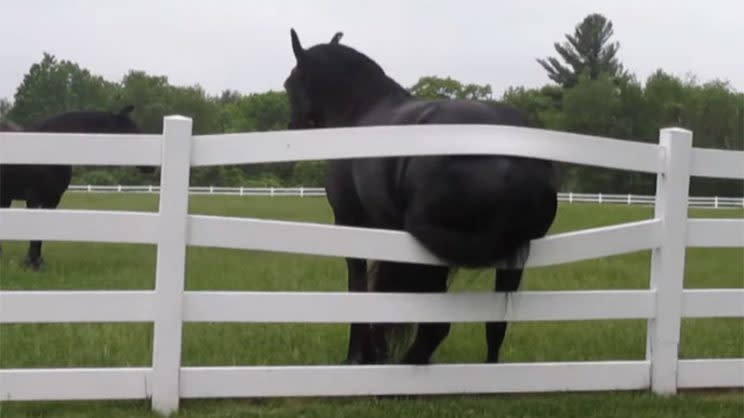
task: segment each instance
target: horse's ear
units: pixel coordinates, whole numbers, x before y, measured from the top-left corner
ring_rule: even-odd
[[[335,33],[330,42],[330,44],[338,44],[343,35],[343,32],[340,31]]]
[[[134,106],[132,105],[128,105],[124,107],[119,111],[119,115],[123,116],[127,116],[134,110]]]
[[[304,58],[304,54],[305,52],[301,45],[300,41],[296,32],[292,27],[291,32],[291,39],[293,51],[298,64],[300,64]]]

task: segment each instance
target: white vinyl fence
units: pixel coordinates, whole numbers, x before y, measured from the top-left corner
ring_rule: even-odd
[[[261,196],[276,197],[286,196],[297,197],[326,197],[325,189],[321,187],[231,187],[206,186],[189,186],[189,193],[193,195]],[[654,206],[656,196],[632,194],[602,194],[562,192],[558,194],[559,201],[570,203],[597,203]],[[154,185],[70,185],[68,191],[73,192],[104,193],[159,193],[161,187]],[[690,196],[688,200],[689,207],[712,208],[744,208],[744,197]]]
[[[692,132],[674,128],[661,130],[658,145],[518,127],[466,125],[376,127],[192,136],[192,119],[172,115],[165,118],[163,135],[111,135],[0,133],[0,162],[96,165],[162,165],[160,207],[157,213],[112,211],[3,209],[0,213],[0,240],[50,240],[157,244],[156,288],[148,291],[0,291],[0,323],[154,322],[153,360],[150,367],[19,369],[0,369],[0,400],[152,399],[153,408],[165,414],[178,408],[180,398],[312,396],[626,390],[649,389],[661,394],[673,394],[680,388],[744,387],[744,359],[678,359],[681,318],[744,317],[743,289],[682,289],[686,247],[744,247],[744,219],[687,219],[689,181],[691,176],[744,179],[744,152],[692,148]],[[526,156],[658,174],[653,219],[553,235],[535,241],[527,267],[553,265],[643,250],[652,250],[651,287],[645,290],[584,291],[521,291],[509,296],[492,293],[415,294],[357,294],[341,292],[264,292],[184,291],[185,252],[187,245],[440,264],[407,233],[307,223],[196,215],[186,212],[190,167],[271,162],[421,154],[501,154]],[[180,364],[183,322],[345,323],[352,322],[459,322],[618,319],[623,317],[648,320],[647,354],[644,360],[493,364],[327,366],[184,367]]]

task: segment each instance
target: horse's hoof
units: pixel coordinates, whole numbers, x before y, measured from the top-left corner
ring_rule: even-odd
[[[344,365],[358,365],[371,364],[371,362],[367,360],[360,356],[350,356],[346,358],[345,358],[342,363]]]
[[[24,267],[33,271],[39,271],[42,267],[44,264],[43,260],[41,258],[37,259],[33,259],[27,258],[24,261]]]
[[[357,365],[362,364],[360,360],[356,358],[345,358],[341,363],[341,364],[346,365]]]
[[[497,352],[488,352],[486,358],[485,362],[488,363],[492,364],[499,363],[500,354],[497,350]]]

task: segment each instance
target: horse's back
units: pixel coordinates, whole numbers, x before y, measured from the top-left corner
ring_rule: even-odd
[[[529,126],[529,120],[524,113],[515,108],[499,102],[491,102],[456,99],[412,99],[394,103],[383,103],[369,113],[358,124],[363,126],[382,125],[438,124],[491,124],[517,126]]]
[[[483,173],[491,173],[491,180],[508,178],[512,181],[522,180],[539,184],[549,183],[551,187],[557,188],[557,173],[553,162],[539,159],[517,156],[490,155],[468,156],[454,155],[456,156],[425,156],[390,158],[373,158],[357,160],[346,169],[357,170],[356,177],[370,179],[386,177],[388,185],[402,182],[401,175],[416,176],[415,183],[423,184],[426,177],[432,178],[453,176],[465,179],[475,171]],[[498,102],[486,102],[470,100],[431,100],[411,99],[392,105],[382,105],[372,112],[362,121],[361,125],[461,124],[502,125],[521,127],[530,127],[529,119],[523,112],[511,106]],[[487,183],[489,179],[480,177],[477,182],[472,182],[474,188]]]
[[[48,205],[55,205],[69,186],[72,176],[72,166],[59,164],[51,165],[22,164],[20,165],[0,165],[0,191],[3,200],[39,200]],[[111,127],[110,116],[107,112],[95,111],[71,111],[60,113],[43,119],[24,127],[9,123],[2,126],[2,130],[29,132],[82,133],[109,133],[114,131]]]

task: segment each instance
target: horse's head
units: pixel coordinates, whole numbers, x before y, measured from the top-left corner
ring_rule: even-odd
[[[111,112],[106,121],[108,125],[107,129],[109,129],[114,133],[122,133],[139,134],[144,132],[137,123],[131,118],[131,114],[134,109],[134,105],[126,105],[117,112]],[[151,174],[155,172],[156,168],[152,166],[135,166],[142,174]]]
[[[291,29],[291,42],[296,64],[284,84],[288,95],[291,112],[290,129],[302,129],[324,127],[346,126],[352,124],[355,117],[378,99],[392,81],[385,74],[381,67],[365,55],[347,46],[340,44],[342,33],[338,31],[328,43],[315,45],[307,49],[303,48],[296,32]],[[379,88],[384,84],[385,88]]]
[[[110,112],[105,122],[108,126],[105,128],[113,133],[122,133],[139,134],[144,132],[135,121],[131,118],[131,114],[134,109],[134,105],[126,105],[117,112]]]

